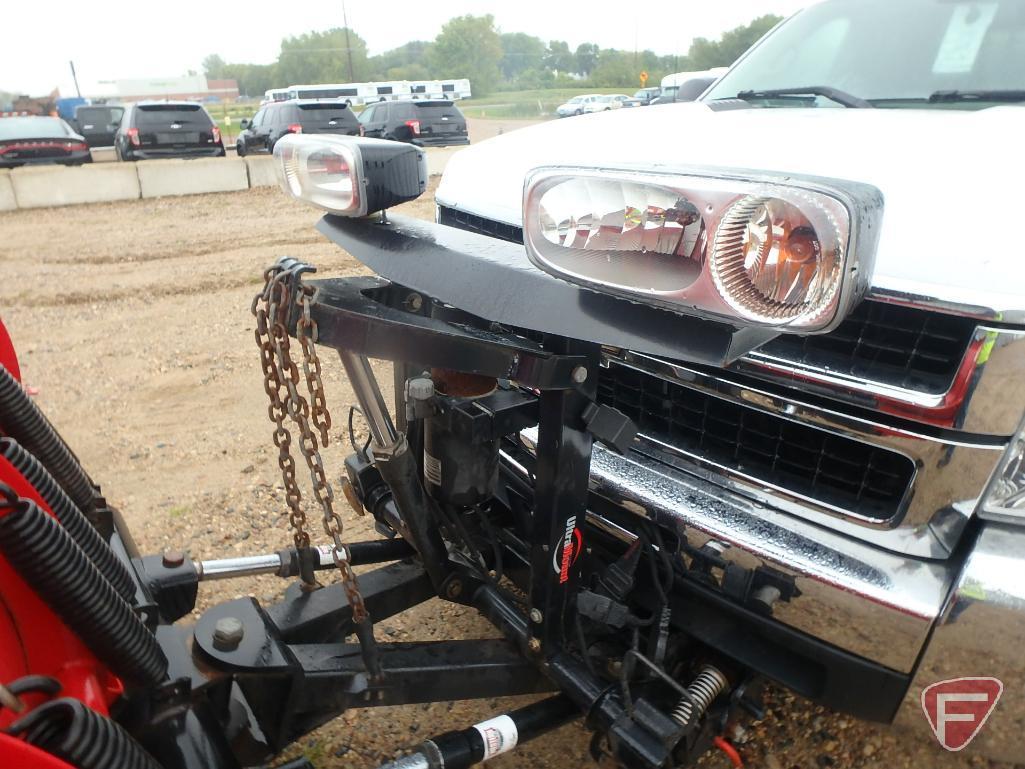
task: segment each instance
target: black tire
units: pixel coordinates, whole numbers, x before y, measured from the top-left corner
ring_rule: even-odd
[[[573,113],[575,115],[573,116],[578,116],[582,115],[583,111],[580,109],[577,110],[577,111]]]
[[[238,157],[245,157],[247,153],[244,141],[236,141],[236,151]]]

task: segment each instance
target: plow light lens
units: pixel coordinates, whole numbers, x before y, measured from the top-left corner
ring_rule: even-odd
[[[287,134],[274,145],[275,169],[281,188],[294,198],[308,202],[336,214],[353,217],[363,216],[416,198],[426,189],[427,175],[426,160],[422,150],[407,144],[360,137],[320,135]]]
[[[642,275],[645,283],[637,287],[665,291],[678,290],[690,285],[698,275],[704,258],[704,228],[700,214],[694,204],[669,188],[590,178],[573,178],[554,185],[539,197],[538,229],[545,242],[547,253],[559,253],[561,266],[567,271],[621,287],[631,287]]]
[[[727,319],[739,324],[768,326],[803,333],[828,331],[842,319],[864,291],[875,243],[867,243],[859,265],[852,256],[851,195],[813,181],[806,186],[797,183],[684,174],[554,168],[537,170],[528,176],[524,194],[524,239],[530,260],[546,271],[598,290],[684,312]],[[857,184],[858,208],[867,217],[877,217],[882,202],[877,190]]]
[[[717,231],[713,252],[712,277],[722,297],[738,314],[752,321],[774,324],[805,316],[813,320],[828,306],[833,295],[839,290],[845,245],[833,214],[809,200],[803,209],[784,200],[747,195],[729,208]]]
[[[980,517],[1010,523],[1025,524],[1025,423],[1011,441],[1001,462],[983,498],[979,510]]]

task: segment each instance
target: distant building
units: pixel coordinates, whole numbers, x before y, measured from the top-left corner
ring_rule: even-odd
[[[108,83],[109,88],[102,93],[93,94],[93,97],[128,102],[156,99],[202,101],[236,101],[239,97],[238,81],[231,79],[208,79],[202,75],[188,75],[179,77],[135,79],[121,79]]]

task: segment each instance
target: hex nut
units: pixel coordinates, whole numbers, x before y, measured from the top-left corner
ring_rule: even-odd
[[[460,579],[454,577],[448,584],[445,589],[446,595],[449,599],[453,600],[459,597],[462,593],[463,589],[463,585]]]
[[[532,622],[536,624],[540,624],[543,619],[543,615],[541,611],[536,608],[532,608],[529,615]]]
[[[409,380],[407,387],[407,391],[410,398],[416,401],[424,401],[433,397],[435,393],[435,388],[434,383],[429,377],[416,377]]]
[[[215,625],[213,636],[213,644],[216,649],[223,651],[230,651],[236,649],[244,637],[244,624],[238,618],[229,616],[218,619]]]
[[[571,375],[573,382],[580,384],[586,381],[588,374],[587,368],[583,366],[577,366],[572,370]]]

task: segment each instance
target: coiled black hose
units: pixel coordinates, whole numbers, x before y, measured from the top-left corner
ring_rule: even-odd
[[[78,769],[160,769],[160,765],[118,724],[75,699],[61,698],[41,705],[9,726],[8,733],[22,736],[26,742],[57,757]]]
[[[30,500],[0,494],[0,505],[12,511],[0,517],[0,549],[18,573],[83,641],[97,657],[119,676],[132,683],[143,685],[156,685],[166,678],[167,660],[152,635],[62,526]]]
[[[39,460],[12,438],[0,438],[0,454],[31,483],[67,531],[92,562],[126,601],[134,602],[136,588],[129,571]]]
[[[92,512],[94,505],[94,489],[87,475],[74,455],[17,380],[0,363],[0,431],[15,439],[44,465],[81,511],[88,515]]]

